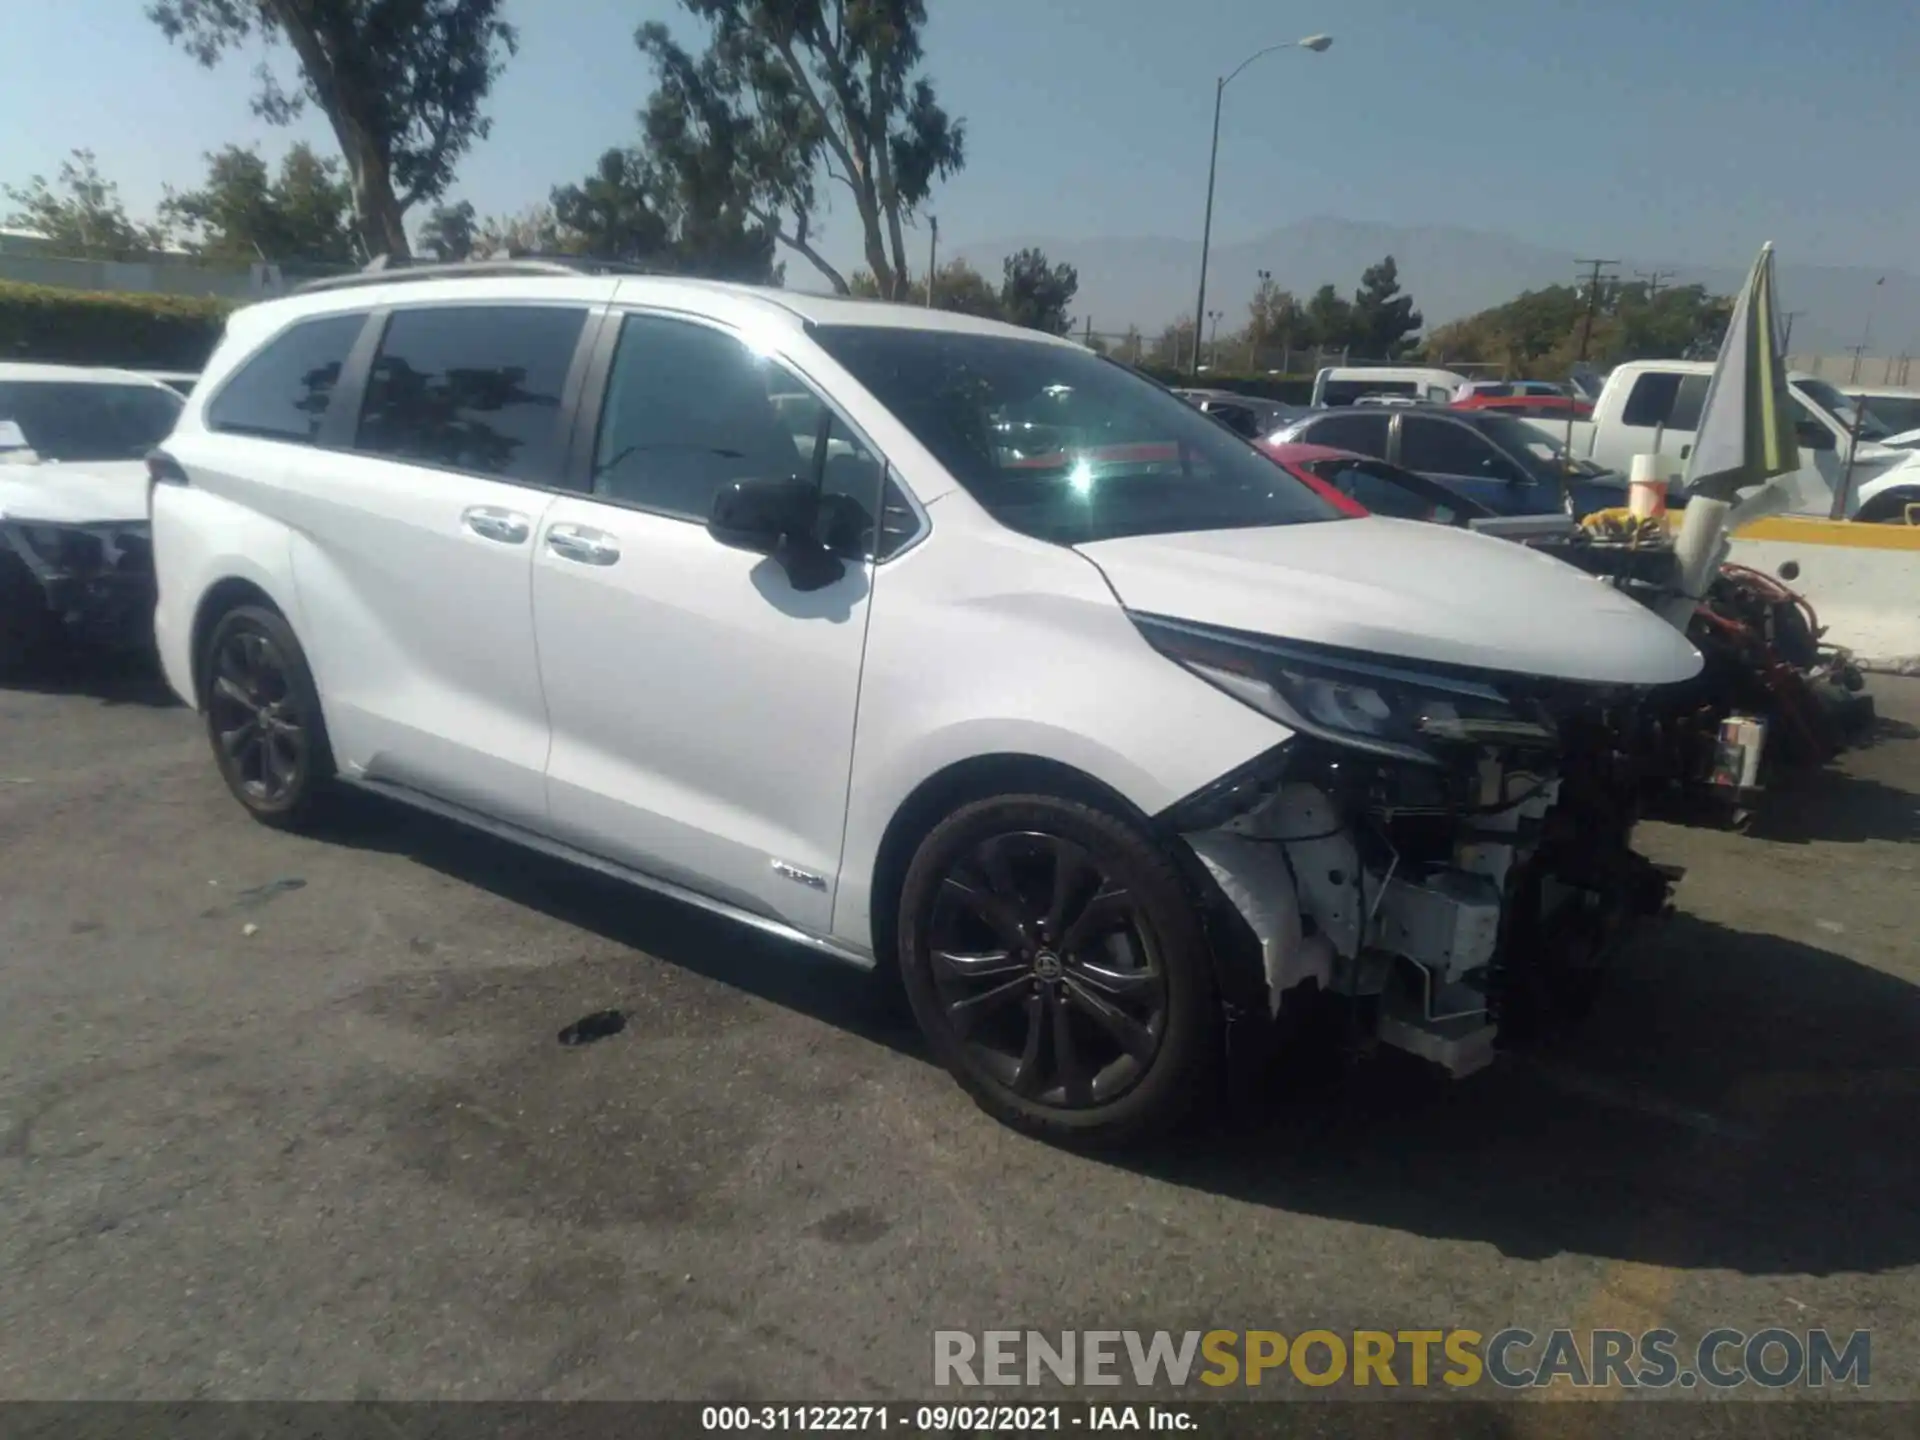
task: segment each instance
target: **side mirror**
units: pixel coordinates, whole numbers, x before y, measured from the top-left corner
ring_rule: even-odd
[[[845,567],[814,534],[820,499],[813,485],[799,477],[737,480],[716,493],[707,528],[712,537],[726,546],[768,555],[784,568],[796,591],[820,590],[845,574]]]

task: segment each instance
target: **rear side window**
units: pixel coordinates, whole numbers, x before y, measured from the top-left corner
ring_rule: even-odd
[[[298,323],[276,337],[240,369],[213,400],[207,412],[207,423],[212,430],[306,443],[316,440],[345,362],[367,318],[363,312],[328,316]]]
[[[558,463],[558,424],[565,383],[585,320],[586,310],[570,306],[436,306],[396,312],[390,319],[369,374],[355,447],[365,453],[512,480],[546,480]]]
[[[1678,374],[1670,372],[1649,372],[1638,377],[1626,403],[1622,424],[1639,428],[1663,427],[1690,432],[1697,428],[1711,376],[1706,374]]]
[[[1296,438],[1316,444],[1382,459],[1386,456],[1390,416],[1386,412],[1361,412],[1329,416],[1310,423]]]

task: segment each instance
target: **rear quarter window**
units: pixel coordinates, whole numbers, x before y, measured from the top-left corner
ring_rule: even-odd
[[[211,430],[312,444],[317,438],[343,367],[366,321],[365,312],[325,316],[297,323],[273,338],[235,373],[212,400],[205,415]]]

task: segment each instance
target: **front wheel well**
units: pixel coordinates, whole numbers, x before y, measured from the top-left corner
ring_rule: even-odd
[[[278,614],[282,613],[271,597],[254,582],[238,577],[229,577],[214,584],[202,598],[196,611],[191,634],[191,679],[195,709],[204,709],[206,697],[201,693],[207,645],[215,628],[226,614],[243,605],[257,605]]]
[[[1902,520],[1906,507],[1920,504],[1920,486],[1903,485],[1877,494],[1863,504],[1853,518],[1858,522],[1870,523],[1897,522]]]
[[[870,921],[876,959],[883,967],[897,964],[897,922],[905,876],[921,843],[933,829],[962,806],[999,795],[1045,793],[1095,806],[1137,823],[1150,832],[1153,826],[1144,814],[1110,786],[1069,765],[1031,755],[995,753],[958,762],[924,780],[901,805],[886,828],[877,853],[870,896]]]

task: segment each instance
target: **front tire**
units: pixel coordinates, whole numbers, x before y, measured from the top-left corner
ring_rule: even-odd
[[[903,885],[899,925],[901,978],[913,1011],[934,1053],[982,1108],[1008,1125],[1046,1139],[1102,1147],[1133,1145],[1161,1136],[1189,1116],[1209,1091],[1220,1052],[1219,1015],[1211,966],[1199,917],[1180,877],[1161,848],[1135,825],[1105,811],[1052,795],[996,797],[967,805],[936,827],[919,847]]]
[[[229,790],[255,820],[276,828],[299,830],[309,826],[333,774],[333,763],[315,685],[301,646],[283,617],[269,608],[247,605],[228,611],[216,624],[206,646],[201,681],[208,737],[218,768]]]

